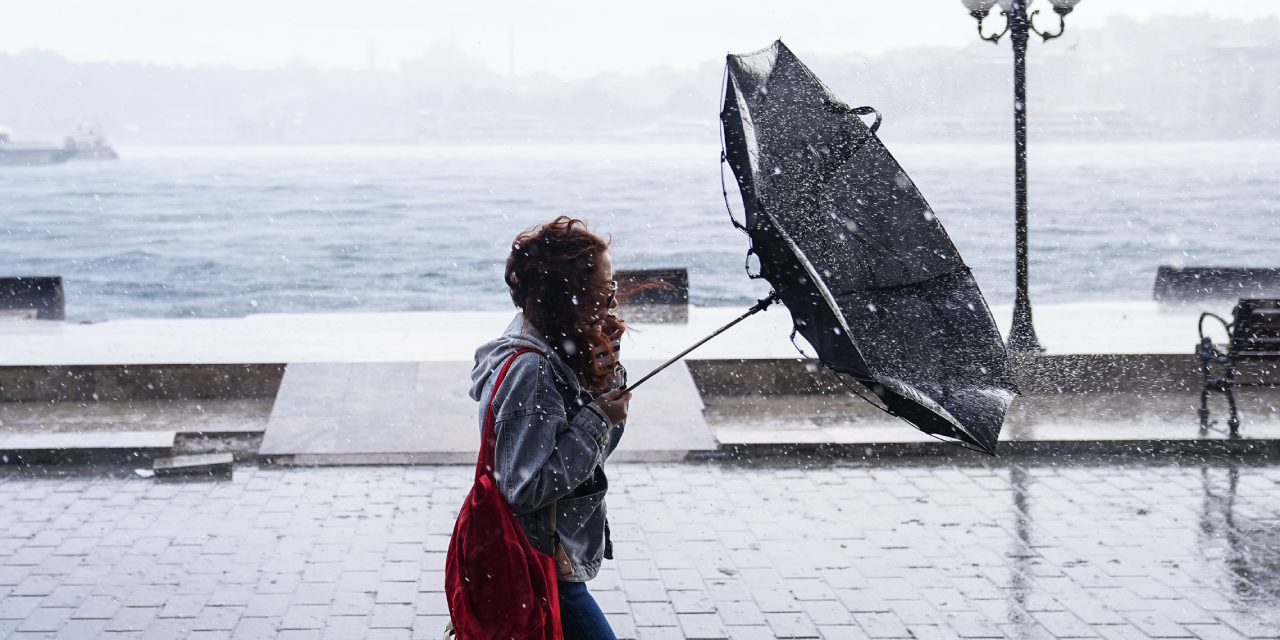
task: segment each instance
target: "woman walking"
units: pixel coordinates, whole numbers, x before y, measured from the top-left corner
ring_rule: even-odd
[[[491,478],[519,526],[502,550],[509,553],[517,542],[536,552],[528,562],[530,578],[490,580],[482,606],[474,595],[449,593],[451,612],[461,640],[468,640],[459,611],[514,605],[521,616],[531,607],[522,600],[532,588],[546,613],[529,617],[533,625],[553,626],[558,608],[560,629],[530,630],[542,638],[589,639],[615,640],[614,633],[585,585],[597,575],[603,559],[612,557],[604,500],[608,485],[603,465],[622,435],[630,394],[624,390],[625,370],[616,363],[617,346],[624,328],[621,320],[609,311],[617,305],[608,243],[588,230],[584,222],[564,216],[525,231],[516,238],[506,264],[505,278],[513,302],[520,310],[502,336],[476,349],[470,396],[480,402],[481,430],[491,441],[483,447],[471,500],[476,500],[485,466],[491,465]],[[449,588],[474,593],[495,570],[470,570],[476,581],[467,576],[462,559]],[[486,531],[473,527],[466,533],[468,544],[502,543],[504,530]],[[546,594],[538,595],[541,563],[550,559],[546,569],[555,575],[546,581]],[[452,544],[458,545],[466,506]]]

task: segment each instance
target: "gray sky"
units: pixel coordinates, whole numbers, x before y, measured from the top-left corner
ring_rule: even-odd
[[[684,70],[733,52],[756,50],[780,36],[795,50],[813,54],[868,53],[924,45],[960,47],[976,39],[973,22],[958,0],[822,0],[737,0],[733,1],[651,0],[641,3],[610,3],[563,0],[524,1],[449,1],[365,0],[357,3],[316,0],[222,0],[198,3],[169,0],[44,0],[40,2],[0,0],[3,28],[0,49],[13,54],[29,48],[50,49],[74,61],[137,61],[169,65],[229,65],[244,68],[275,68],[297,59],[325,69],[360,69],[368,67],[371,48],[377,68],[396,69],[401,61],[419,56],[433,44],[455,38],[458,48],[483,59],[496,71],[506,72],[513,40],[517,75],[543,71],[567,78],[579,78],[607,71],[634,73],[665,65]],[[1238,0],[1223,3],[1198,0],[1084,0],[1068,18],[1068,28],[1102,26],[1110,16],[1125,16],[1139,21],[1170,14],[1254,19],[1280,13],[1275,0]],[[1053,18],[1045,0],[1035,3]]]

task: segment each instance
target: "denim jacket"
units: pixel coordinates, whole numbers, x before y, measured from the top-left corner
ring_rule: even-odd
[[[470,396],[480,402],[479,415],[481,429],[498,370],[512,354],[524,348],[538,351],[520,355],[513,362],[494,401],[497,440],[493,476],[532,546],[554,558],[557,534],[574,571],[560,579],[581,582],[596,577],[603,558],[613,559],[604,499],[608,484],[602,465],[618,444],[626,422],[613,426],[602,410],[593,403],[594,395],[581,387],[574,372],[546,343],[537,330],[518,313],[502,336],[476,349]],[[551,507],[556,508],[553,530]]]

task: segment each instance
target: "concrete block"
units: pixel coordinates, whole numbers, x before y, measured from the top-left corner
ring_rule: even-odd
[[[685,362],[678,362],[648,381],[636,391],[630,405],[626,432],[610,460],[617,462],[655,462],[683,460],[690,451],[709,451],[716,448],[716,442],[709,429],[702,413],[704,406],[696,385]],[[662,363],[655,360],[624,360],[629,380],[637,381]]]
[[[621,299],[618,313],[625,321],[633,323],[667,323],[688,324],[689,279],[687,268],[671,269],[619,270],[614,274],[622,293],[632,292]]]
[[[479,446],[478,405],[468,395],[472,362],[445,362],[289,365],[258,454],[266,463],[282,466],[455,464],[473,464]],[[611,461],[680,461],[691,451],[711,451],[717,446],[702,416],[702,401],[686,367],[680,362],[647,383],[632,401],[628,430]],[[655,361],[626,361],[631,379],[637,379],[660,363]]]
[[[172,450],[175,436],[175,431],[139,431],[133,432],[37,433],[0,433],[0,464],[85,464],[96,465],[119,464],[146,464],[157,458],[169,455]]]
[[[171,399],[226,399],[275,397],[284,373],[285,364],[151,364],[140,365],[0,366],[0,402],[53,402],[76,401],[84,402]]]
[[[0,318],[14,318],[64,321],[65,317],[65,301],[62,277],[58,276],[50,277],[10,277],[0,278]]]

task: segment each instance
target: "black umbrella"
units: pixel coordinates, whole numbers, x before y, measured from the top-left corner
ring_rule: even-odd
[[[851,108],[837,98],[779,41],[757,53],[729,56],[722,116],[726,159],[738,181],[746,214],[744,228],[761,265],[759,275],[774,287],[774,293],[748,312],[747,316],[780,299],[791,312],[795,330],[813,346],[821,363],[838,373],[847,374],[870,389],[892,413],[927,433],[968,443],[993,453],[1006,412],[1018,389],[993,318],[971,274],[932,211],[907,175],[875,136],[881,117],[869,128],[858,116],[876,113],[870,107]]]

